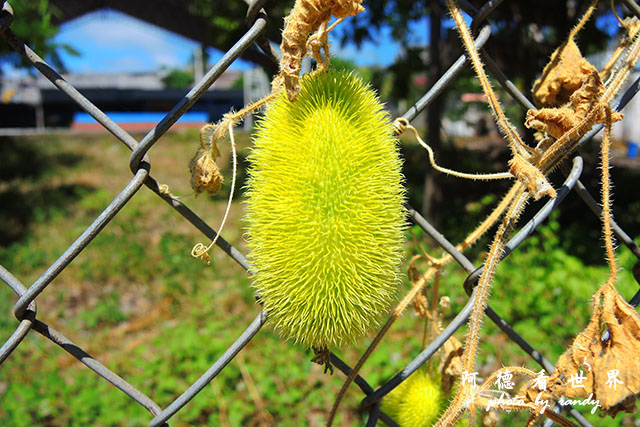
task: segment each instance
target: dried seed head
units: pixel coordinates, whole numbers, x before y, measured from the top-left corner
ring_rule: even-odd
[[[190,163],[191,181],[191,186],[198,195],[205,190],[210,194],[216,194],[220,189],[223,182],[223,178],[215,161],[212,151],[199,148]]]

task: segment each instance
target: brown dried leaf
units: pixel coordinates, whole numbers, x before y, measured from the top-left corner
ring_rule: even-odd
[[[640,393],[640,317],[633,307],[627,304],[612,285],[605,284],[594,295],[594,313],[586,329],[576,337],[572,345],[560,358],[556,366],[556,370],[550,378],[546,395],[554,399],[564,396],[570,398],[585,398],[592,395],[594,400],[598,400],[601,409],[606,414],[613,416],[622,411],[631,412],[635,411],[635,400]],[[569,382],[569,378],[581,369],[586,377],[583,383],[584,387],[576,387]],[[607,329],[610,335],[606,341],[602,339],[603,333]]]
[[[454,386],[455,382],[462,374],[463,366],[462,362],[463,348],[461,343],[452,335],[443,345],[440,351],[442,352],[440,369],[442,389],[445,394],[449,394]]]
[[[538,110],[528,110],[525,125],[526,127],[547,133],[557,139],[561,137],[575,127],[581,125],[584,133],[590,129],[592,123],[587,125],[581,123],[592,110],[597,109],[598,113],[594,118],[594,122],[603,122],[605,119],[605,110],[598,105],[605,90],[604,86],[596,69],[586,76],[580,87],[570,96],[569,102],[561,107],[555,108],[542,108]],[[620,113],[612,113],[612,122],[620,121],[624,116]],[[579,134],[575,136],[578,138],[583,134]]]
[[[572,94],[581,87],[584,81],[593,71],[597,71],[581,54],[579,48],[573,40],[569,40],[562,45],[552,54],[550,62],[544,67],[542,76],[534,84],[533,91],[534,101],[538,107],[557,107],[565,104],[569,101]]]
[[[337,18],[344,18],[361,13],[365,10],[361,4],[363,0],[338,0],[335,4],[332,11],[333,16]]]
[[[529,110],[526,117],[525,126],[532,129],[538,130],[539,149],[543,150],[548,156],[552,153],[569,149],[571,141],[576,141],[583,137],[592,127],[596,123],[606,121],[608,108],[601,100],[605,90],[604,85],[597,70],[593,69],[584,79],[579,89],[570,95],[569,102],[558,108],[542,108],[538,110]],[[609,116],[612,123],[622,120],[623,114],[615,112]],[[564,140],[562,145],[554,144],[556,140]]]
[[[421,274],[419,271],[415,266],[415,261],[421,258],[420,254],[413,257],[413,258],[409,264],[407,275],[408,273],[408,278],[413,287],[416,283],[420,278]]]
[[[429,309],[428,306],[428,301],[426,296],[422,293],[418,293],[413,299],[414,307],[414,312],[418,317],[423,318],[427,317]]]
[[[627,411],[635,409],[635,398],[640,392],[640,345],[640,317],[634,308],[627,303],[612,287],[613,297],[613,312],[603,312],[603,319],[610,333],[610,339],[601,345],[601,353],[594,361],[595,385],[595,395],[607,413],[613,416],[618,412],[623,410]],[[612,382],[609,375],[612,370],[619,370],[618,378],[622,383],[614,388],[610,386]]]
[[[544,108],[537,110],[528,110],[526,116],[525,126],[531,129],[535,129],[539,131],[544,132],[557,139],[577,124],[574,110],[567,107],[562,107],[558,108]]]

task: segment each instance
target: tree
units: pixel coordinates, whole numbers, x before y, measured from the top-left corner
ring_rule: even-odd
[[[366,12],[350,18],[341,24],[342,34],[342,43],[352,42],[358,45],[367,40],[375,41],[377,35],[382,28],[390,28],[393,38],[405,47],[405,54],[389,67],[388,73],[392,75],[393,82],[391,95],[396,100],[405,99],[415,90],[413,80],[418,73],[427,74],[428,78],[427,88],[431,86],[443,71],[463,50],[457,35],[449,34],[443,29],[442,22],[447,19],[441,0],[426,0],[419,2],[412,0],[368,0],[365,4]],[[487,51],[508,76],[528,89],[552,52],[563,40],[569,30],[589,1],[574,1],[541,0],[534,2],[503,2],[489,15],[492,25],[492,35],[486,46]],[[246,10],[244,4],[236,2],[213,3],[207,0],[194,0],[190,9],[212,22],[211,33],[212,45],[225,50],[246,31],[244,17]],[[280,30],[284,24],[280,18],[288,13],[293,1],[272,0],[266,3],[269,24],[264,34],[267,39],[276,44],[280,44]],[[437,151],[440,145],[439,129],[442,115],[444,95],[440,95],[428,108],[427,135],[430,143]],[[602,48],[609,38],[595,27],[595,20],[591,20],[581,33],[581,41],[591,50]],[[425,192],[422,211],[432,219],[436,219],[436,212],[429,208],[438,204],[439,191],[428,171],[425,180]],[[410,47],[414,36],[411,32],[417,23],[425,23],[431,46],[425,62],[422,47]],[[478,9],[485,4],[485,0],[474,0],[470,3]],[[606,9],[607,5],[603,4],[601,8]]]
[[[56,43],[52,40],[58,32],[57,27],[52,24],[52,17],[60,11],[50,5],[49,0],[12,0],[10,3],[14,11],[14,20],[10,28],[17,36],[57,69],[64,71],[65,67],[58,52],[62,49],[73,55],[79,55],[79,53],[68,45]],[[6,43],[0,43],[0,57],[3,63],[18,67],[26,67],[30,64]]]
[[[535,2],[502,2],[489,16],[492,26],[492,34],[485,48],[507,75],[513,78],[523,78],[528,82],[532,82],[556,47],[563,42],[569,31],[590,1],[582,0],[539,0]],[[368,0],[366,4],[367,12],[351,18],[340,26],[344,29],[342,42],[353,42],[359,45],[366,40],[375,41],[380,28],[387,27],[391,29],[392,36],[404,46],[410,45],[412,35],[411,30],[417,23],[427,22],[426,31],[431,31],[429,22],[424,19],[431,14],[432,7],[441,7],[441,1],[428,0],[421,2],[406,0]],[[580,33],[580,44],[589,53],[603,48],[609,40],[609,36],[597,28],[593,18]],[[457,37],[445,37],[446,44],[440,47],[440,58],[446,67],[464,50]],[[600,2],[599,13],[606,13],[609,7],[609,2]],[[480,8],[487,2],[483,0],[474,0],[469,2],[476,8]],[[446,9],[441,15],[441,20],[448,20]],[[407,82],[405,75],[397,83]],[[448,31],[455,32],[455,28]]]
[[[202,17],[209,24],[201,30],[206,33],[207,44],[220,50],[227,51],[242,37],[247,30],[246,16],[247,12],[247,5],[240,1],[223,1],[213,2],[209,0],[191,0],[188,4],[188,9],[192,14]],[[268,41],[279,45],[281,41],[281,30],[284,26],[284,17],[289,13],[294,1],[275,0],[266,2],[265,8],[270,21],[262,36]],[[277,72],[277,65],[269,61],[265,56],[261,54],[255,46],[251,46],[242,56],[263,67],[266,72],[273,75]]]
[[[173,89],[181,89],[186,88],[193,84],[194,80],[194,75],[190,72],[178,69],[172,69],[167,75],[162,78],[162,81],[166,88]]]
[[[520,83],[526,93],[553,51],[564,39],[572,26],[590,1],[572,1],[540,0],[535,2],[503,2],[489,16],[492,26],[492,34],[486,45],[487,51],[508,77]],[[464,51],[456,34],[447,35],[440,41],[442,20],[448,19],[440,0],[426,0],[422,2],[407,0],[369,0],[366,4],[367,12],[351,18],[350,22],[344,24],[343,42],[352,41],[359,44],[366,40],[374,40],[381,27],[389,27],[394,38],[404,46],[408,46],[412,36],[410,29],[420,22],[426,22],[430,41],[428,60],[423,62],[420,55],[421,49],[407,48],[404,56],[388,68],[394,79],[394,97],[406,98],[411,90],[412,76],[427,71],[429,88],[441,74],[443,68],[449,65]],[[443,95],[429,105],[427,117],[427,137],[430,144],[437,151],[440,144],[439,125],[441,117]],[[610,38],[597,28],[593,18],[580,33],[580,43],[588,52],[602,49]],[[428,171],[425,178],[425,190],[423,202],[423,212],[431,219],[437,219],[436,212],[429,207],[437,205],[439,191]],[[486,0],[475,0],[469,3],[480,9]],[[600,12],[605,12],[609,4],[600,4]],[[425,21],[424,16],[429,16],[429,20]]]
[[[428,81],[433,82],[437,80],[442,73],[442,62],[440,56],[442,14],[443,10],[439,0],[430,0],[429,39],[429,60]],[[423,214],[432,219],[435,223],[439,223],[439,211],[435,206],[439,206],[442,199],[442,193],[435,182],[434,175],[434,170],[428,168],[425,174],[425,178],[422,210]],[[427,113],[427,135],[429,135],[431,147],[435,150],[439,150],[441,144],[440,131],[440,127],[443,111],[443,95],[441,94],[429,105]]]
[[[570,30],[592,1],[564,1],[541,0],[534,2],[506,2],[490,14],[491,23],[495,23],[490,40],[485,48],[505,74],[513,78],[521,78],[524,87],[530,89],[533,82],[548,60],[553,51],[564,42]],[[611,38],[607,33],[597,28],[596,19],[592,18],[580,32],[578,42],[585,55],[604,49]],[[610,12],[610,2],[600,2],[597,15]],[[471,3],[480,8],[484,2],[476,0]]]

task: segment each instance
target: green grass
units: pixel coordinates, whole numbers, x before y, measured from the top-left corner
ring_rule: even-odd
[[[211,266],[190,256],[191,248],[204,237],[153,193],[143,187],[104,230],[38,297],[38,317],[56,328],[111,369],[165,407],[201,375],[243,331],[259,311],[245,271],[219,250],[213,250]],[[57,164],[50,170],[27,177],[9,178],[0,185],[0,193],[11,192],[19,194],[31,211],[20,235],[0,247],[0,262],[28,286],[66,249],[126,184],[131,175],[127,168],[128,151],[106,136],[28,138],[18,142],[28,151],[22,161],[34,153],[46,159],[64,154],[76,158],[74,164]],[[144,409],[47,340],[32,332],[1,368],[0,393],[0,425],[145,425],[152,418]],[[304,348],[286,344],[266,326],[243,352],[243,360],[267,411],[279,425],[317,424],[323,420],[341,383],[341,375],[325,376],[320,367],[309,362],[313,355]],[[171,420],[173,424],[244,425],[263,418],[236,361],[232,362],[219,377]],[[173,193],[185,195],[183,201],[216,228],[220,220],[230,180],[227,166],[222,194],[215,197],[189,195],[188,162],[197,139],[197,133],[171,134],[151,150],[152,174],[162,183],[167,183]],[[17,324],[10,313],[16,296],[4,285],[0,289],[0,330],[3,337],[8,337]],[[241,192],[223,235],[243,251]],[[52,205],[40,195],[58,191],[60,185],[82,185],[82,190]],[[364,418],[353,409],[342,412],[338,423],[360,425]],[[402,364],[386,362],[373,378],[388,378]],[[247,136],[239,135],[241,160],[247,155]],[[359,396],[354,392],[346,408],[356,408]],[[357,351],[349,350],[344,357],[353,363]],[[11,216],[13,205],[3,205],[2,213]],[[223,155],[222,164],[228,163],[228,155]]]
[[[104,230],[38,297],[38,316],[165,408],[203,373],[222,354],[259,312],[246,272],[220,250],[213,249],[211,266],[189,256],[192,246],[205,238],[152,192],[143,187]],[[0,262],[28,287],[70,245],[131,179],[128,163],[129,151],[106,135],[61,135],[0,141],[0,156],[3,160],[0,177]],[[307,349],[282,341],[268,324],[218,377],[170,420],[172,425],[244,425],[269,421],[285,426],[322,425],[344,378],[339,372],[330,377],[309,361],[313,356]],[[32,331],[0,369],[0,425],[15,426],[47,425],[56,426],[145,426],[151,418],[148,412],[58,347]],[[590,314],[589,297],[608,274],[604,265],[586,265],[558,248],[555,218],[499,267],[490,304],[499,314],[512,321],[519,333],[553,362],[585,325]],[[217,197],[190,195],[188,165],[198,137],[196,132],[168,134],[150,150],[152,174],[216,229],[223,213],[230,183],[228,146],[222,144],[225,185]],[[424,321],[417,318],[410,307],[363,368],[362,374],[374,387],[380,386],[420,352]],[[504,364],[522,364],[536,371],[540,368],[491,324],[486,321],[478,367],[482,377]],[[446,318],[451,319],[467,300],[461,285],[465,274],[452,265],[441,278],[440,294],[449,296],[453,305]],[[223,236],[245,253],[242,194],[240,189]],[[10,311],[17,298],[7,286],[0,286],[0,341],[9,336],[18,324]],[[356,411],[363,394],[352,385],[335,425],[363,425],[367,416]],[[622,247],[618,258],[624,270],[618,287],[627,299],[637,288],[631,276],[632,256]],[[371,339],[357,346],[336,352],[352,366]],[[242,169],[248,152],[248,137],[241,133],[238,138]],[[413,244],[407,244],[407,257],[417,252]],[[591,248],[601,251],[600,241],[592,241]],[[474,222],[460,224],[469,231]],[[422,244],[429,242],[416,230]]]

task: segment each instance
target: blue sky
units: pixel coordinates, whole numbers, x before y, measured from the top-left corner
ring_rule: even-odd
[[[59,33],[55,38],[55,42],[68,44],[80,52],[81,56],[77,57],[62,53],[63,60],[68,69],[73,72],[136,72],[157,70],[161,67],[176,68],[185,67],[189,62],[197,43],[191,40],[121,13],[113,11],[103,11],[84,16],[61,26]],[[376,44],[370,42],[364,43],[359,50],[353,45],[342,47],[337,43],[333,43],[333,54],[355,60],[360,65],[387,65],[393,62],[399,49],[399,44],[393,41],[389,30],[382,30]],[[217,61],[223,54],[215,49],[209,49],[211,61]],[[245,61],[238,61],[231,67],[242,69],[253,66]],[[425,37],[416,37],[417,42],[425,43]],[[422,27],[417,34],[425,34],[426,30]]]
[[[138,72],[153,71],[162,67],[175,68],[186,68],[198,43],[191,40],[116,11],[100,11],[80,18],[63,25],[55,39],[56,42],[69,44],[82,54],[78,58],[61,52],[64,63],[71,72]],[[393,62],[401,46],[393,40],[388,29],[382,29],[378,35],[376,43],[366,42],[359,49],[354,45],[340,47],[338,42],[332,44],[332,54],[353,60],[359,65],[388,65]],[[426,43],[428,30],[425,21],[412,24],[412,43]],[[617,26],[610,16],[597,19],[599,24],[613,29]],[[249,63],[239,60],[231,67],[242,70],[253,66]],[[211,61],[217,61],[223,54],[215,49],[209,49]],[[340,25],[334,30],[339,35]]]
[[[189,61],[197,44],[191,40],[124,14],[112,11],[93,13],[62,25],[58,34],[55,38],[55,42],[70,45],[80,53],[78,57],[62,52],[62,60],[71,72],[135,72],[154,71],[164,66],[170,68],[184,67]],[[220,53],[212,51],[212,61],[221,58]]]

